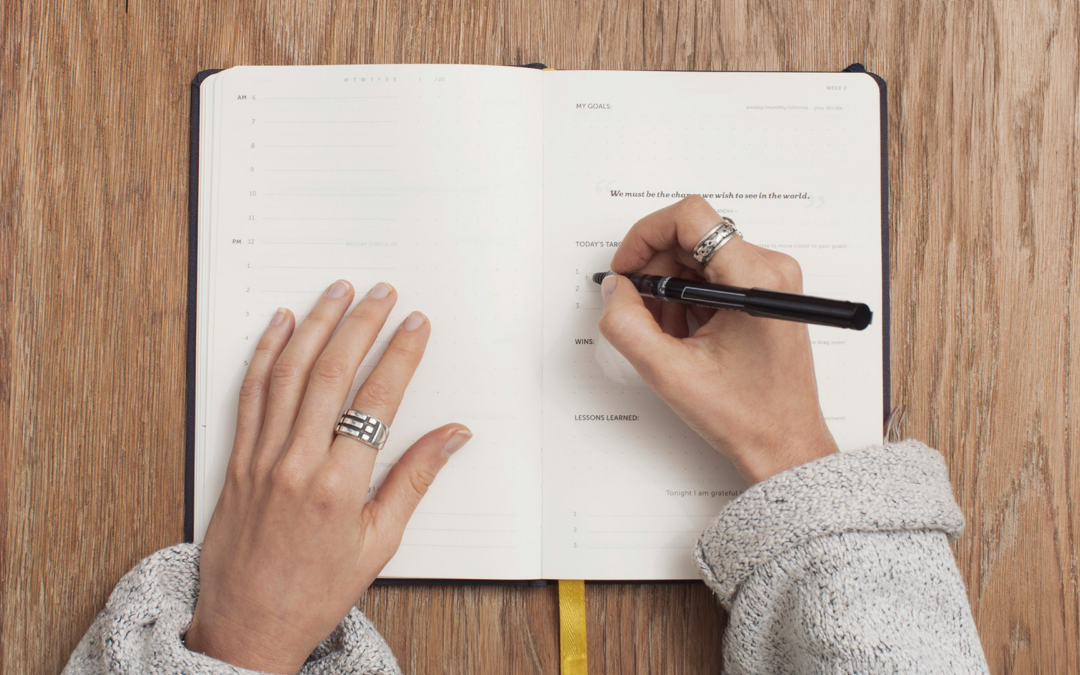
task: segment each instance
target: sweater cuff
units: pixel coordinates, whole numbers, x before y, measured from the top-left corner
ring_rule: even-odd
[[[760,566],[816,537],[855,531],[870,532],[939,530],[954,540],[963,530],[963,517],[953,497],[942,455],[918,441],[908,440],[900,443],[839,453],[784,471],[751,487],[725,507],[697,542],[695,557],[707,584],[717,593],[722,603],[729,608],[741,583]]]
[[[188,649],[181,639],[190,624],[198,596],[200,545],[180,544],[157,552],[144,559],[121,579],[103,610],[75,651],[64,673],[118,673],[123,675],[149,672],[167,674],[205,673],[237,675],[255,675],[255,671],[237,667]],[[388,646],[367,618],[354,606],[338,626],[313,652],[301,672],[382,673],[400,673],[399,668]]]

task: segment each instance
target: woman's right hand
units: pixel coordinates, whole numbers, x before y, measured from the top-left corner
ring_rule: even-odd
[[[626,278],[611,275],[603,281],[604,312],[599,324],[602,335],[631,362],[646,383],[701,437],[734,462],[748,482],[758,482],[784,470],[838,451],[820,408],[808,332],[805,324],[750,316],[741,312],[709,309],[643,298]],[[634,272],[685,277],[734,286],[757,287],[797,293],[802,291],[801,270],[792,257],[746,243],[738,236],[726,242],[703,269],[691,256],[695,245],[721,218],[701,196],[692,196],[642,218],[627,233],[612,260],[610,269],[621,274]],[[687,312],[691,312],[699,327],[691,335]]]

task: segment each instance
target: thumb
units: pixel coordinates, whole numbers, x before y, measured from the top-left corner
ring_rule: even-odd
[[[422,498],[433,483],[439,471],[446,463],[450,455],[471,439],[472,434],[469,429],[459,424],[449,424],[427,433],[409,448],[393,466],[376,495],[365,508],[371,510],[369,522],[374,524],[377,538],[394,542],[394,549],[410,519]]]
[[[678,343],[677,339],[664,333],[631,281],[620,275],[608,275],[603,281],[601,288],[604,305],[604,311],[599,323],[600,332],[635,368],[642,375],[651,370],[654,360],[661,354],[673,348],[673,343]]]

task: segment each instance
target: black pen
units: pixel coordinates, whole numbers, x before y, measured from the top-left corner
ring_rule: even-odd
[[[742,288],[696,281],[676,277],[632,273],[624,275],[635,285],[641,295],[662,300],[713,308],[742,311],[755,316],[859,330],[865,329],[871,323],[872,313],[867,305],[798,294],[781,292],[758,288]],[[604,278],[616,273],[610,271],[593,274],[591,279],[599,285]]]

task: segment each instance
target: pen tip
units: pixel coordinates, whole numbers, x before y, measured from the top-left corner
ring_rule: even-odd
[[[614,272],[608,271],[604,272],[593,273],[592,278],[593,282],[598,284],[602,284],[603,280],[609,275],[615,274]]]

